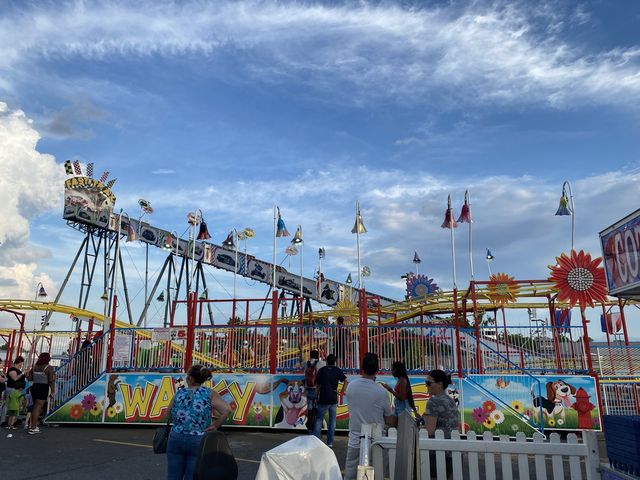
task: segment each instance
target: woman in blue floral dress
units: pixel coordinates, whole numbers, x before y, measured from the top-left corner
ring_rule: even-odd
[[[186,378],[187,388],[178,389],[169,407],[169,414],[173,424],[169,437],[167,446],[168,468],[168,480],[175,480],[192,479],[200,450],[201,441],[205,433],[219,428],[231,412],[231,407],[218,393],[201,385],[212,377],[211,371],[205,367],[200,365],[190,367]],[[218,417],[213,416],[217,410]]]

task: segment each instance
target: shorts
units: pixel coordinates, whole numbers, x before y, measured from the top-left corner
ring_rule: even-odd
[[[48,397],[49,393],[49,384],[33,384],[31,387],[31,394],[33,399],[36,400],[46,401]]]
[[[6,415],[9,417],[17,417],[19,413],[19,411],[17,410],[8,410]]]

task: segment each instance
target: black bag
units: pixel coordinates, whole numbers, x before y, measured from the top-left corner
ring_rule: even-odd
[[[194,480],[236,480],[238,477],[238,467],[236,461],[223,432],[218,431],[214,431],[204,435],[200,447],[200,453],[198,458],[194,475]]]
[[[157,428],[154,434],[153,441],[153,450],[155,454],[162,454],[166,453],[169,434],[171,429],[171,424],[167,424]]]

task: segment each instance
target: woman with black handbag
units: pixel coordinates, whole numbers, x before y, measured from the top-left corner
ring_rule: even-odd
[[[186,378],[187,388],[178,389],[169,407],[167,424],[173,421],[168,437],[167,447],[168,465],[168,480],[175,480],[192,479],[200,450],[201,441],[205,433],[216,430],[222,425],[232,410],[230,406],[218,393],[201,385],[212,377],[211,371],[205,367],[200,365],[190,367]],[[218,416],[213,416],[217,410]]]

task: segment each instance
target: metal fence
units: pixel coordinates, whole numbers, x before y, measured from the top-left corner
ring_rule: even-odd
[[[640,415],[640,380],[636,379],[617,379],[613,380],[605,379],[600,379],[600,391],[604,414],[609,415]]]
[[[614,345],[616,346],[597,347],[593,353],[594,357],[594,367],[599,374],[605,376],[610,376],[614,375],[621,376],[631,376],[640,374],[640,346],[636,346]]]

